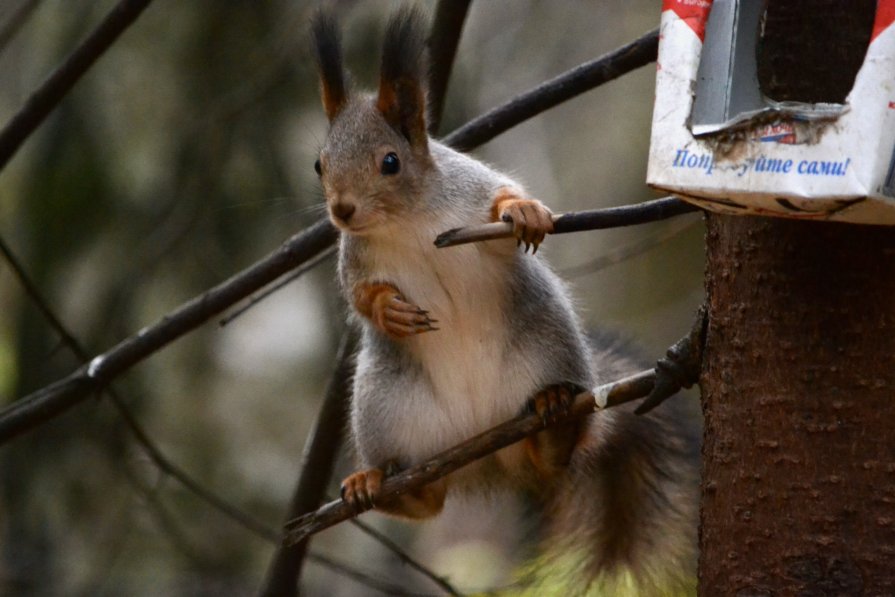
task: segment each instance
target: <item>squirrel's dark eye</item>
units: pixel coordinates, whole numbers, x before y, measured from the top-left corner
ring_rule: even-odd
[[[396,153],[390,152],[383,158],[381,166],[381,174],[386,175],[392,175],[397,174],[400,170],[400,162]]]
[[[315,162],[314,167],[316,173],[319,177],[322,174],[321,163],[319,159],[318,158]]]

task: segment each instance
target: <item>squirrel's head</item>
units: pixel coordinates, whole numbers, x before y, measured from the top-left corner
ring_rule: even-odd
[[[346,83],[338,27],[331,16],[321,11],[316,14],[312,22],[313,48],[320,72],[322,101],[331,128],[314,168],[320,177],[332,221],[341,229],[354,234],[368,234],[386,224],[394,223],[418,209],[426,175],[432,166],[428,145],[426,116],[425,59],[425,32],[420,14],[411,8],[396,13],[390,20],[386,29],[378,93],[374,95],[352,93]]]

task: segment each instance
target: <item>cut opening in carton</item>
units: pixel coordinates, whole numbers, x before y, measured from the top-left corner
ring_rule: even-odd
[[[864,59],[873,29],[875,0],[815,0],[808,11],[795,9],[793,4],[771,0],[714,0],[705,30],[705,41],[698,68],[694,102],[690,120],[691,132],[697,137],[747,128],[779,119],[801,122],[828,121],[837,118],[846,108],[846,100]]]

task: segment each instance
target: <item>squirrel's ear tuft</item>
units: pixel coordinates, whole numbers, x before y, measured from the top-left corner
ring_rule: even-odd
[[[384,43],[377,107],[389,124],[406,137],[414,149],[423,150],[427,148],[425,79],[427,69],[425,55],[425,24],[421,13],[412,8],[405,8],[393,15],[387,26]]]
[[[338,25],[333,16],[320,8],[314,15],[311,22],[312,44],[312,51],[316,59],[321,81],[321,90],[322,102],[328,118],[331,122],[344,106],[347,101],[347,92],[342,61],[341,39]]]

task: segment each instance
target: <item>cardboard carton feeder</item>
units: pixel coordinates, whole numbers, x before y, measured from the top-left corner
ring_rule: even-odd
[[[764,96],[759,89],[756,60],[759,26],[765,3],[755,0],[664,0],[660,33],[656,90],[647,181],[651,187],[667,191],[706,209],[729,214],[752,214],[873,224],[895,225],[895,0],[878,0],[874,25],[866,55],[844,104],[777,102]]]

